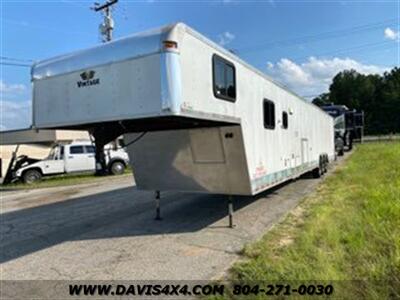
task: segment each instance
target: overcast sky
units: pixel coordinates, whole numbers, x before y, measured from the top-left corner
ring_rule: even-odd
[[[287,86],[300,95],[311,99],[322,92],[326,92],[333,76],[341,70],[352,68],[363,73],[380,73],[399,65],[400,13],[400,1],[370,1],[366,0],[340,1],[296,1],[292,0],[242,1],[227,0],[217,1],[163,1],[159,0],[137,1],[120,0],[114,12],[116,26],[115,37],[121,37],[125,35],[179,21],[183,21],[216,42],[229,49],[233,50],[243,59]],[[47,0],[39,1],[1,0],[1,56],[26,60],[38,60],[99,44],[98,26],[102,17],[89,9],[93,1],[55,1]],[[0,82],[1,100],[0,129],[24,128],[31,125],[31,89],[29,68],[2,65]]]

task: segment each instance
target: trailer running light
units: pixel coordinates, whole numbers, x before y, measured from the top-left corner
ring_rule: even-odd
[[[163,41],[164,47],[166,49],[177,49],[178,47],[177,42],[173,41]]]

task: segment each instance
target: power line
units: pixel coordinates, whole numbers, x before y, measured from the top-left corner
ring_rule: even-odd
[[[26,64],[14,63],[4,62],[0,62],[0,65],[10,66],[25,67],[29,67],[29,68],[33,65]]]
[[[302,43],[309,42],[313,42],[333,38],[346,36],[365,31],[382,28],[382,26],[391,24],[395,23],[395,19],[391,19],[383,22],[366,25],[344,29],[312,35],[288,39],[269,42],[255,46],[250,47],[242,48],[242,53],[264,50],[263,48],[268,47],[273,48],[279,46],[289,46]]]
[[[394,19],[388,19],[383,21],[375,23],[371,23],[349,28],[345,28],[338,30],[320,33],[313,35],[292,38],[274,41],[263,42],[256,45],[238,48],[234,49],[240,53],[246,53],[265,50],[266,47],[271,48],[290,46],[307,42],[314,42],[322,40],[329,39],[346,36],[358,33],[365,31],[369,31],[379,29],[386,25],[394,24],[398,20]]]
[[[337,50],[322,53],[314,55],[311,55],[312,56],[320,56],[333,55],[356,51],[362,51],[369,48],[391,45],[393,41],[385,41],[383,42],[377,42],[360,45],[348,48],[337,49]],[[310,57],[310,54],[305,56],[302,56],[293,58],[294,61],[299,60]]]
[[[10,66],[21,67],[28,67],[30,68],[32,66],[33,60],[29,59],[24,59],[9,57],[4,56],[0,56],[0,65]],[[25,62],[27,63],[24,63]],[[31,64],[28,64],[29,63]]]
[[[24,62],[32,62],[35,60],[27,59],[22,59],[10,57],[0,56],[0,59],[5,60],[17,61]]]
[[[93,36],[92,34],[86,32],[78,31],[65,31],[52,28],[54,27],[46,26],[42,25],[30,24],[26,22],[13,20],[11,19],[2,19],[1,21],[5,23],[11,24],[24,27],[31,29],[38,29],[42,30],[44,29],[52,32],[66,34],[78,35]]]
[[[358,51],[356,51],[357,55],[357,59],[358,58],[365,56],[364,57],[368,54],[368,55],[372,53],[379,52],[381,52],[386,49],[388,50],[397,46],[395,45],[397,44],[393,43],[387,45],[379,45],[371,47],[368,49],[362,49]],[[364,51],[364,50],[368,50],[369,51]],[[374,49],[369,49],[372,48]],[[351,52],[353,51],[348,51]],[[347,52],[342,52],[345,53]],[[362,53],[364,54],[359,54]]]
[[[114,7],[114,11],[115,15],[120,17],[121,18],[125,21],[129,19],[128,12],[127,14],[126,4],[122,2],[120,2],[118,7],[116,6]]]
[[[72,1],[62,0],[59,2],[65,3],[71,5],[75,7],[84,8],[84,6],[81,6],[77,3],[80,1]]]

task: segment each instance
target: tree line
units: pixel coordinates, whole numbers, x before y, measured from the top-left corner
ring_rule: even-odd
[[[377,134],[400,133],[400,68],[396,67],[390,71],[386,72],[382,75],[363,75],[354,70],[347,70],[340,72],[334,77],[328,93],[325,93],[313,99],[313,103],[319,106],[329,104],[329,103],[346,105],[350,109],[355,109],[358,111],[364,111],[365,117],[365,134]]]

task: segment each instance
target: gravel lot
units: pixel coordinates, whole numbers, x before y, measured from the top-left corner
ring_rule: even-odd
[[[306,195],[314,190],[321,180],[317,179],[302,178],[255,197],[236,197],[234,201],[235,213],[234,217],[235,229],[228,228],[227,207],[227,199],[223,196],[169,192],[162,193],[161,205],[163,221],[154,221],[154,193],[136,190],[131,175],[116,177],[108,177],[92,183],[74,186],[50,188],[35,190],[1,191],[1,242],[2,250],[0,256],[2,279],[63,279],[144,280],[215,279],[221,277],[234,261],[238,258],[237,254],[245,244],[262,236],[272,225],[278,221]]]

